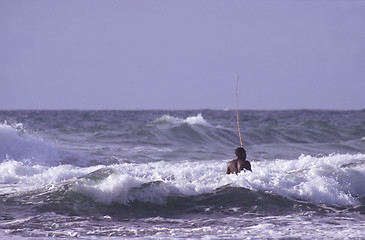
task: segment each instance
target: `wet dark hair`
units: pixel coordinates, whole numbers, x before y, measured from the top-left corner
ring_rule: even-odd
[[[238,147],[237,149],[236,147],[235,154],[239,159],[244,159],[245,161],[246,157],[246,154],[247,156],[245,149],[241,147]]]

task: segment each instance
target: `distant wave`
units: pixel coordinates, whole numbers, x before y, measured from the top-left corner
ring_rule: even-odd
[[[157,141],[167,141],[171,143],[179,143],[179,142],[187,144],[212,144],[223,145],[221,144],[231,145],[235,143],[238,138],[235,132],[231,132],[233,131],[219,126],[215,127],[203,118],[202,114],[198,114],[195,116],[191,116],[184,119],[175,117],[168,115],[164,115],[148,124],[147,126],[153,127],[153,129],[150,129]]]
[[[207,122],[202,115],[203,114],[198,114],[195,116],[191,116],[184,119],[168,115],[164,115],[161,117],[153,121],[152,124],[163,125],[161,124],[166,124],[179,125],[183,124],[198,125],[207,126],[211,127],[212,125]]]
[[[336,144],[336,148],[341,149],[348,150],[348,141],[358,141],[363,138],[357,136],[363,132],[362,128],[358,126],[345,127],[341,125],[333,124],[331,122],[320,120],[308,120],[296,123],[286,122],[277,122],[270,119],[262,118],[248,124],[241,122],[241,131],[245,145],[278,144],[322,144],[322,147],[327,147],[323,144]],[[156,138],[164,141],[166,136],[170,143],[179,142],[199,144],[210,143],[216,143],[230,145],[236,145],[238,141],[238,133],[236,127],[222,127],[219,125],[214,125],[206,120],[201,113],[194,116],[190,116],[186,118],[180,118],[169,115],[164,115],[147,124],[147,126],[160,130],[152,133]],[[358,144],[350,142],[354,147]],[[146,129],[147,132],[153,129]]]

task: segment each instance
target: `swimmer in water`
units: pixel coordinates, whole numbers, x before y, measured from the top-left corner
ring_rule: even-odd
[[[250,162],[246,160],[246,154],[247,156],[245,149],[241,147],[237,147],[235,151],[235,155],[237,156],[237,159],[232,160],[227,163],[227,169],[226,174],[230,174],[233,173],[237,174],[243,170],[245,171],[247,170],[252,172],[251,166]]]

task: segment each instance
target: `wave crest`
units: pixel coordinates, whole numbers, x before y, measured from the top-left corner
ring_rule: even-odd
[[[161,125],[167,124],[176,126],[184,124],[194,125],[198,125],[207,126],[211,127],[212,125],[207,122],[204,118],[201,113],[200,113],[195,116],[190,116],[184,119],[168,115],[164,115],[161,117],[153,121],[152,124]]]
[[[237,138],[236,133],[229,129],[224,128],[219,126],[216,127],[209,123],[200,113],[195,116],[190,116],[184,119],[175,117],[168,115],[164,115],[149,124],[152,128],[148,130],[153,132],[158,141],[172,143],[179,143],[199,145],[204,144],[215,144],[218,148],[225,144],[230,146],[236,142]]]

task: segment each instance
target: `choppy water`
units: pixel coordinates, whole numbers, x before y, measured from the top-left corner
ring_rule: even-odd
[[[234,150],[239,144],[235,111],[222,111],[202,110],[198,111],[0,111],[0,238],[12,239],[27,238],[115,238],[206,238],[210,239],[235,238],[277,238],[322,239],[327,238],[350,239],[364,239],[365,221],[365,111],[240,111],[240,122],[244,143],[253,171],[236,175],[225,175],[226,162],[234,158]]]

